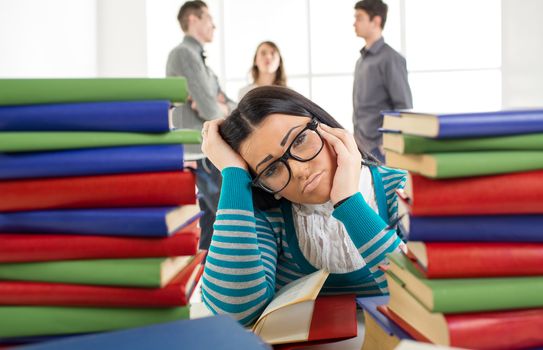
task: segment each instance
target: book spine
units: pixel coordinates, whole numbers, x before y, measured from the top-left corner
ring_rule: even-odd
[[[130,101],[75,103],[10,106],[0,106],[0,130],[7,131],[107,131],[148,132],[152,133],[159,132],[165,132],[170,130],[168,116],[171,103],[166,100],[157,100],[153,101]]]
[[[0,337],[17,337],[97,332],[136,327],[152,324],[160,323],[189,318],[189,307],[136,309],[126,308],[94,308],[60,307],[9,306],[0,308],[0,320],[11,320],[0,327]]]
[[[169,233],[166,223],[166,214],[177,207],[139,207],[134,208],[87,209],[71,210],[53,210],[0,213],[0,232],[11,233],[61,234],[87,235],[130,236],[167,237]]]
[[[30,262],[60,260],[86,259],[135,258],[160,257],[193,255],[197,252],[198,236],[197,232],[183,232],[164,239],[147,238],[127,238],[92,236],[73,236],[68,238],[64,235],[50,235],[44,234],[40,235],[0,234],[0,262],[4,263],[15,262]]]
[[[445,319],[447,323],[449,332],[451,346],[474,349],[525,349],[543,346],[543,334],[540,329],[543,329],[543,309],[531,309],[527,310],[520,310],[501,312],[493,312],[469,314],[451,315],[446,315]]]
[[[98,285],[111,286],[124,286],[152,288],[161,286],[161,268],[164,258],[142,258],[140,259],[107,259],[85,260],[54,261],[19,263],[7,263],[0,265],[0,280],[28,281]]]
[[[0,179],[4,180],[11,179],[62,177],[100,175],[149,172],[183,170],[183,145],[153,145],[151,146],[142,146],[99,148],[53,152],[45,152],[5,155],[0,168]]]
[[[524,134],[543,132],[543,110],[533,110],[531,111],[513,111],[491,112],[477,114],[455,115],[439,116],[439,138],[473,137]]]
[[[466,242],[530,242],[543,243],[543,235],[541,235],[540,227],[543,227],[543,216],[539,215],[496,215],[494,216],[448,216],[430,217],[410,216],[409,221],[409,240],[416,241],[428,241],[445,242],[449,241]]]
[[[172,77],[168,78],[125,78],[71,79],[0,79],[0,105],[12,105],[79,102],[157,100],[168,100],[174,102],[184,102],[188,95],[188,91],[186,79],[179,77]]]
[[[531,276],[529,277],[477,278],[426,280],[425,282],[433,291],[433,295],[434,299],[432,312],[453,313],[461,313],[479,311],[485,311],[528,308],[543,307],[543,300],[540,295],[543,295],[543,277],[537,276]],[[407,289],[414,293],[408,286]]]
[[[543,214],[543,171],[539,170],[529,172],[460,179],[438,180],[429,179],[419,175],[411,174],[411,184],[413,195],[410,206],[410,212],[417,216],[471,215],[498,214]]]
[[[427,267],[425,274],[427,278],[463,278],[486,277],[529,276],[543,275],[543,244],[529,243],[498,243],[494,242],[484,243],[461,243],[451,242],[447,243],[435,242],[427,242],[425,245],[427,257]]]
[[[3,198],[0,204],[0,211],[15,211],[72,208],[132,207],[151,206],[163,206],[195,203],[195,177],[193,172],[179,172],[147,173],[80,177],[6,181],[0,183],[0,192]]]

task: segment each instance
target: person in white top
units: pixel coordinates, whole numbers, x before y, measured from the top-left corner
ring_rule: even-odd
[[[257,47],[253,60],[253,64],[251,68],[252,83],[240,89],[239,92],[238,99],[241,100],[246,93],[257,87],[271,85],[286,86],[287,80],[282,57],[278,47],[273,41],[262,41]]]

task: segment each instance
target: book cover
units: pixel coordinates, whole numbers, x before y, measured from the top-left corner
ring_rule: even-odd
[[[493,277],[536,276],[543,276],[543,243],[535,243],[467,242],[423,242],[411,241],[407,243],[409,251],[408,257],[412,259],[413,263],[425,277],[431,279],[438,278],[460,278]]]
[[[132,173],[177,171],[183,169],[183,145],[158,145],[84,149],[47,152],[25,153],[0,153],[0,180],[14,180],[36,178],[89,176]]]
[[[405,169],[428,177],[441,179],[463,177],[488,175],[509,173],[543,169],[543,151],[514,151],[462,152],[437,153],[429,154],[402,154],[386,151],[386,164],[391,167]]]
[[[62,234],[118,236],[165,237],[197,220],[203,214],[197,204],[174,207],[147,207],[125,208],[91,209],[80,209],[29,211],[0,213],[0,232],[9,233]]]
[[[1,306],[0,311],[0,319],[10,321],[4,323],[0,329],[0,337],[19,337],[81,333],[100,332],[136,327],[189,318],[189,307],[159,308],[127,308],[65,307],[37,306]]]
[[[172,236],[165,238],[147,238],[95,236],[48,234],[6,234],[0,233],[0,263],[17,262],[30,262],[64,260],[140,258],[157,257],[167,257],[197,254],[200,229],[196,227],[196,222],[176,232]]]
[[[166,132],[173,129],[171,103],[167,100],[148,100],[146,101],[125,101],[103,102],[71,103],[7,106],[0,106],[0,130],[5,131],[95,131],[139,132],[157,133]]]
[[[174,102],[184,102],[188,95],[188,86],[185,78],[179,77],[170,77],[168,78],[81,78],[47,79],[0,79],[0,89],[2,93],[0,97],[0,105],[14,105],[75,102],[120,101],[153,100],[166,100]]]
[[[403,253],[391,253],[387,255],[390,262],[387,274],[392,274],[400,280],[403,287],[425,306],[429,311],[447,313],[459,313],[483,311],[543,307],[543,276],[515,277],[487,278],[427,279],[412,263]]]
[[[384,112],[383,129],[388,130],[397,130],[407,134],[439,138],[458,138],[492,136],[526,134],[543,132],[543,108],[542,109],[507,110],[497,111],[441,114],[433,113],[420,113],[416,111],[406,111]]]
[[[159,133],[113,132],[91,131],[65,131],[55,132],[51,131],[33,132],[20,131],[14,132],[0,132],[0,152],[36,152],[88,148],[96,148],[130,146],[161,145],[197,144],[201,143],[201,135],[199,130],[185,129],[174,130],[174,131]]]
[[[157,258],[73,260],[18,263],[0,263],[0,280],[47,282],[74,284],[125,286],[151,288],[157,288],[165,286],[176,275],[191,262],[192,256],[177,256],[179,257]]]
[[[189,171],[174,171],[172,172],[161,172],[74,177],[20,180],[10,180],[0,182],[0,192],[2,196],[0,203],[0,211],[26,211],[50,209],[103,208],[156,206],[166,206],[196,203],[195,186],[195,175]]]
[[[543,325],[543,309],[531,309],[447,314],[429,311],[412,295],[402,286],[401,282],[389,274],[386,274],[391,296],[386,315],[405,330],[415,339],[421,341],[429,341],[435,344],[473,349],[494,349],[498,350],[531,348],[543,345],[543,336],[540,330]],[[381,311],[386,310],[383,306],[379,306]]]
[[[476,215],[454,216],[404,216],[403,221],[405,227],[408,232],[409,240],[416,241],[427,241],[490,242],[526,242],[543,243],[543,236],[540,228],[543,227],[543,215]]]
[[[116,350],[120,349],[143,350],[155,349],[172,350],[184,349],[189,350],[241,350],[272,349],[251,333],[246,331],[240,324],[230,317],[225,315],[218,315],[199,319],[176,321],[132,329],[93,335],[87,335],[27,346],[20,348],[26,350],[66,350],[70,349],[89,350]]]
[[[410,215],[419,216],[474,215],[519,214],[543,214],[543,170],[534,171],[481,177],[474,177],[458,179],[435,180],[414,174],[409,174],[404,191],[404,195],[400,195],[401,199],[407,197]]]
[[[252,328],[253,332],[258,335],[269,344],[284,344],[300,342],[306,342],[322,340],[342,339],[357,336],[356,304],[353,295],[317,297],[329,273],[324,270],[320,270],[289,283],[276,293],[275,297],[265,309]]]
[[[436,139],[399,133],[385,133],[383,136],[383,145],[385,149],[402,154],[414,154],[431,153],[454,152],[480,151],[513,150],[543,150],[543,133],[494,137],[467,138],[455,139]]]
[[[206,253],[202,251],[195,256],[186,267],[181,270],[168,284],[160,288],[125,287],[72,284],[44,282],[10,281],[0,281],[0,305],[25,306],[68,306],[91,307],[124,307],[133,308],[138,307],[147,308],[170,307],[187,305],[203,272],[203,263]]]

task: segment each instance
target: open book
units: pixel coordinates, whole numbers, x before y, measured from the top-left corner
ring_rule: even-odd
[[[289,283],[276,293],[276,295],[253,326],[253,332],[260,336],[264,341],[270,344],[283,344],[301,342],[346,339],[357,335],[356,307],[354,295],[321,296],[317,297],[329,274],[326,270],[320,270]]]

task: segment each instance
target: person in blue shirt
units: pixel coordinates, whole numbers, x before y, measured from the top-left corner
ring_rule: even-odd
[[[379,295],[389,293],[383,272],[377,267],[386,261],[386,254],[405,247],[395,226],[398,215],[396,190],[404,187],[406,179],[405,171],[384,167],[363,150],[359,150],[353,136],[325,111],[307,98],[285,87],[267,86],[251,90],[239,103],[238,107],[224,120],[211,121],[204,123],[202,151],[222,173],[223,179],[216,220],[203,276],[202,297],[208,308],[215,313],[228,313],[246,326],[254,322],[279,289],[287,283],[323,268],[331,273],[323,288],[323,293],[354,293],[360,295]]]

